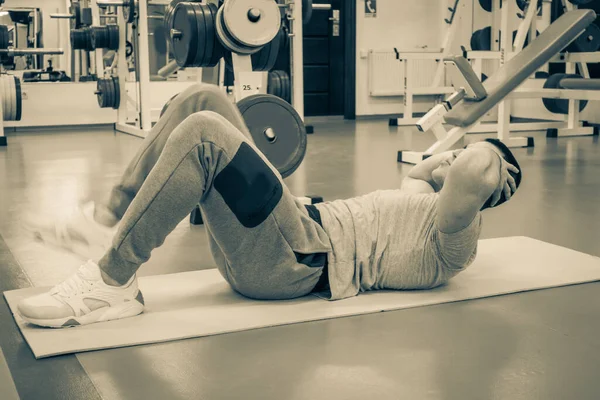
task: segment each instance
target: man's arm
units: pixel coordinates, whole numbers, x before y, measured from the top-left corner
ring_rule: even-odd
[[[438,154],[429,157],[426,159],[420,162],[412,168],[402,182],[401,189],[404,192],[412,194],[427,193],[437,193],[442,189],[432,180],[432,171],[439,167],[441,161],[445,160],[449,156],[446,154]]]
[[[485,149],[467,149],[455,160],[450,169],[443,187],[440,192],[438,203],[437,224],[439,230],[445,233],[452,233],[459,232],[470,224],[488,199],[499,186],[501,162],[500,158],[495,152]]]

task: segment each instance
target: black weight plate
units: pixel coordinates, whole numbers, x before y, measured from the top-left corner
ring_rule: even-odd
[[[212,58],[213,54],[212,54],[214,46],[214,37],[216,34],[216,29],[214,25],[214,21],[212,13],[209,6],[206,4],[199,4],[199,8],[201,8],[204,16],[205,34],[205,38],[204,42],[200,42],[201,44],[203,43],[204,51],[204,55],[199,66],[206,67],[210,62]]]
[[[269,43],[264,46],[256,53],[252,54],[252,67],[254,71],[266,71],[265,67],[269,57],[269,53],[271,49],[271,43]]]
[[[107,106],[107,95],[108,95],[106,87],[106,82],[104,78],[100,78],[97,82],[97,97],[98,103],[101,108],[106,108]]]
[[[560,114],[568,115],[569,105],[569,99],[563,99],[543,98],[543,103],[547,110],[553,113]],[[580,75],[574,74],[552,74],[546,81],[543,87],[545,89],[560,89],[560,81],[565,78],[578,78],[583,79]],[[587,105],[588,101],[580,101],[579,111],[583,111]]]
[[[131,42],[127,41],[126,42],[126,57],[129,58],[133,53],[133,46]]]
[[[91,26],[93,22],[92,11],[92,9],[88,7],[84,7],[86,8],[81,8],[81,25],[84,26]]]
[[[190,3],[179,3],[175,8],[173,19],[173,28],[181,32],[181,38],[172,38],[173,50],[178,67],[192,66],[195,58],[198,45],[198,36],[196,20],[196,14]]]
[[[81,4],[78,2],[72,2],[72,4],[70,8],[70,14],[74,16],[73,20],[74,22],[74,28],[77,29],[81,28],[82,24],[81,15]]]
[[[288,73],[284,71],[280,71],[283,78],[284,94],[283,99],[289,103],[291,103],[291,82],[290,77]]]
[[[215,22],[216,24],[217,9],[216,5],[211,3],[207,5],[210,12],[210,17],[207,14],[207,18],[211,18],[209,22],[212,26],[211,36],[213,37],[213,41],[212,56],[208,62],[207,67],[213,67],[217,65],[219,61],[223,56],[224,50],[222,45],[217,36]]]
[[[106,108],[110,108],[113,106],[114,102],[114,89],[113,85],[112,80],[111,78],[106,78],[104,81],[104,86],[106,90]]]
[[[84,29],[85,50],[87,51],[91,51],[95,50],[94,45],[92,38],[92,29],[91,27],[82,28]]]
[[[206,47],[207,29],[205,21],[204,10],[201,4],[194,3],[190,5],[192,6],[196,14],[197,38],[197,42],[196,55],[192,65],[194,67],[201,67],[204,58]]]
[[[274,71],[272,71],[268,73],[267,89],[267,93],[273,95],[275,95],[274,90],[274,86],[275,78]]]
[[[470,43],[472,51],[489,51],[491,48],[491,26],[487,26],[489,27],[484,28],[473,33]]]
[[[0,25],[0,49],[8,49],[9,45],[9,40],[10,40],[8,27],[5,25]]]
[[[252,55],[252,60],[253,70],[260,71],[268,71],[272,69],[276,63],[279,52],[283,38],[283,30],[280,30],[273,40],[263,47],[259,52]],[[255,65],[255,55],[258,62]]]
[[[313,9],[312,4],[313,6],[313,1],[311,0],[302,0],[302,14],[303,24],[307,24],[310,22],[312,15]]]
[[[281,77],[278,70],[274,71],[273,70],[274,82],[274,95],[280,98],[282,97],[282,90]]]
[[[569,0],[569,2],[573,4],[578,6],[582,5],[586,5],[596,0]]]
[[[307,147],[307,141],[305,125],[299,115],[290,104],[272,95],[259,94],[247,97],[239,101],[237,105],[253,138],[255,144],[267,158],[277,169],[284,178],[292,174],[301,163],[305,155]],[[272,142],[268,140],[264,133],[269,127],[276,133],[276,139]]]
[[[119,46],[119,40],[120,38],[119,33],[119,29],[118,25],[114,24],[109,24],[108,26],[107,24],[108,32],[108,49],[111,50],[118,50]]]
[[[122,7],[123,15],[127,23],[132,23],[134,22],[136,9],[135,0],[129,0],[127,1],[127,5]]]
[[[112,82],[114,90],[113,92],[114,94],[113,107],[114,109],[118,109],[120,105],[120,87],[118,77],[112,77]]]
[[[22,112],[22,97],[21,82],[19,78],[15,76],[13,76],[15,85],[16,112],[15,113],[15,121],[19,121],[21,120]]]
[[[585,30],[569,47],[569,51],[574,52],[597,52],[600,48],[600,28],[594,22],[585,29]]]
[[[93,49],[100,49],[104,48],[104,35],[103,33],[104,27],[90,27],[90,35],[91,45]]]

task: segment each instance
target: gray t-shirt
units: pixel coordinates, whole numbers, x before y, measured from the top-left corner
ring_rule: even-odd
[[[397,190],[385,190],[350,199],[317,204],[322,220],[324,230],[328,233],[332,249],[328,255],[329,267],[330,301],[354,296],[363,291],[389,289],[393,290],[434,288],[445,283],[473,262],[476,255],[477,243],[481,229],[481,212],[468,227],[454,234],[444,234],[437,229],[436,220],[438,194],[407,194]]]

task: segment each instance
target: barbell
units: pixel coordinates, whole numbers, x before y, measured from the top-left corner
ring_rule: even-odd
[[[599,90],[590,87],[590,83],[597,83],[597,80],[593,80],[585,79],[581,76],[576,74],[568,74],[558,73],[549,76],[543,86],[544,89],[560,89],[583,90]],[[569,99],[542,98],[542,100],[545,107],[550,112],[558,114],[569,114]],[[588,103],[587,99],[579,102],[579,112],[583,111]]]

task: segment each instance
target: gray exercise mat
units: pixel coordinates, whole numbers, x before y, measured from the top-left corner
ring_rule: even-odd
[[[526,237],[504,238],[481,240],[477,259],[473,265],[450,281],[447,286],[425,291],[384,291],[364,293],[352,298],[331,302],[312,296],[286,301],[256,301],[245,298],[232,291],[216,270],[197,271],[140,278],[140,286],[146,301],[146,313],[136,317],[67,329],[45,329],[26,324],[16,313],[15,319],[36,358],[94,350],[170,341],[282,325],[417,307],[596,281],[600,281],[600,258]],[[11,310],[15,312],[18,301],[22,298],[43,292],[48,288],[27,288],[4,293]]]

